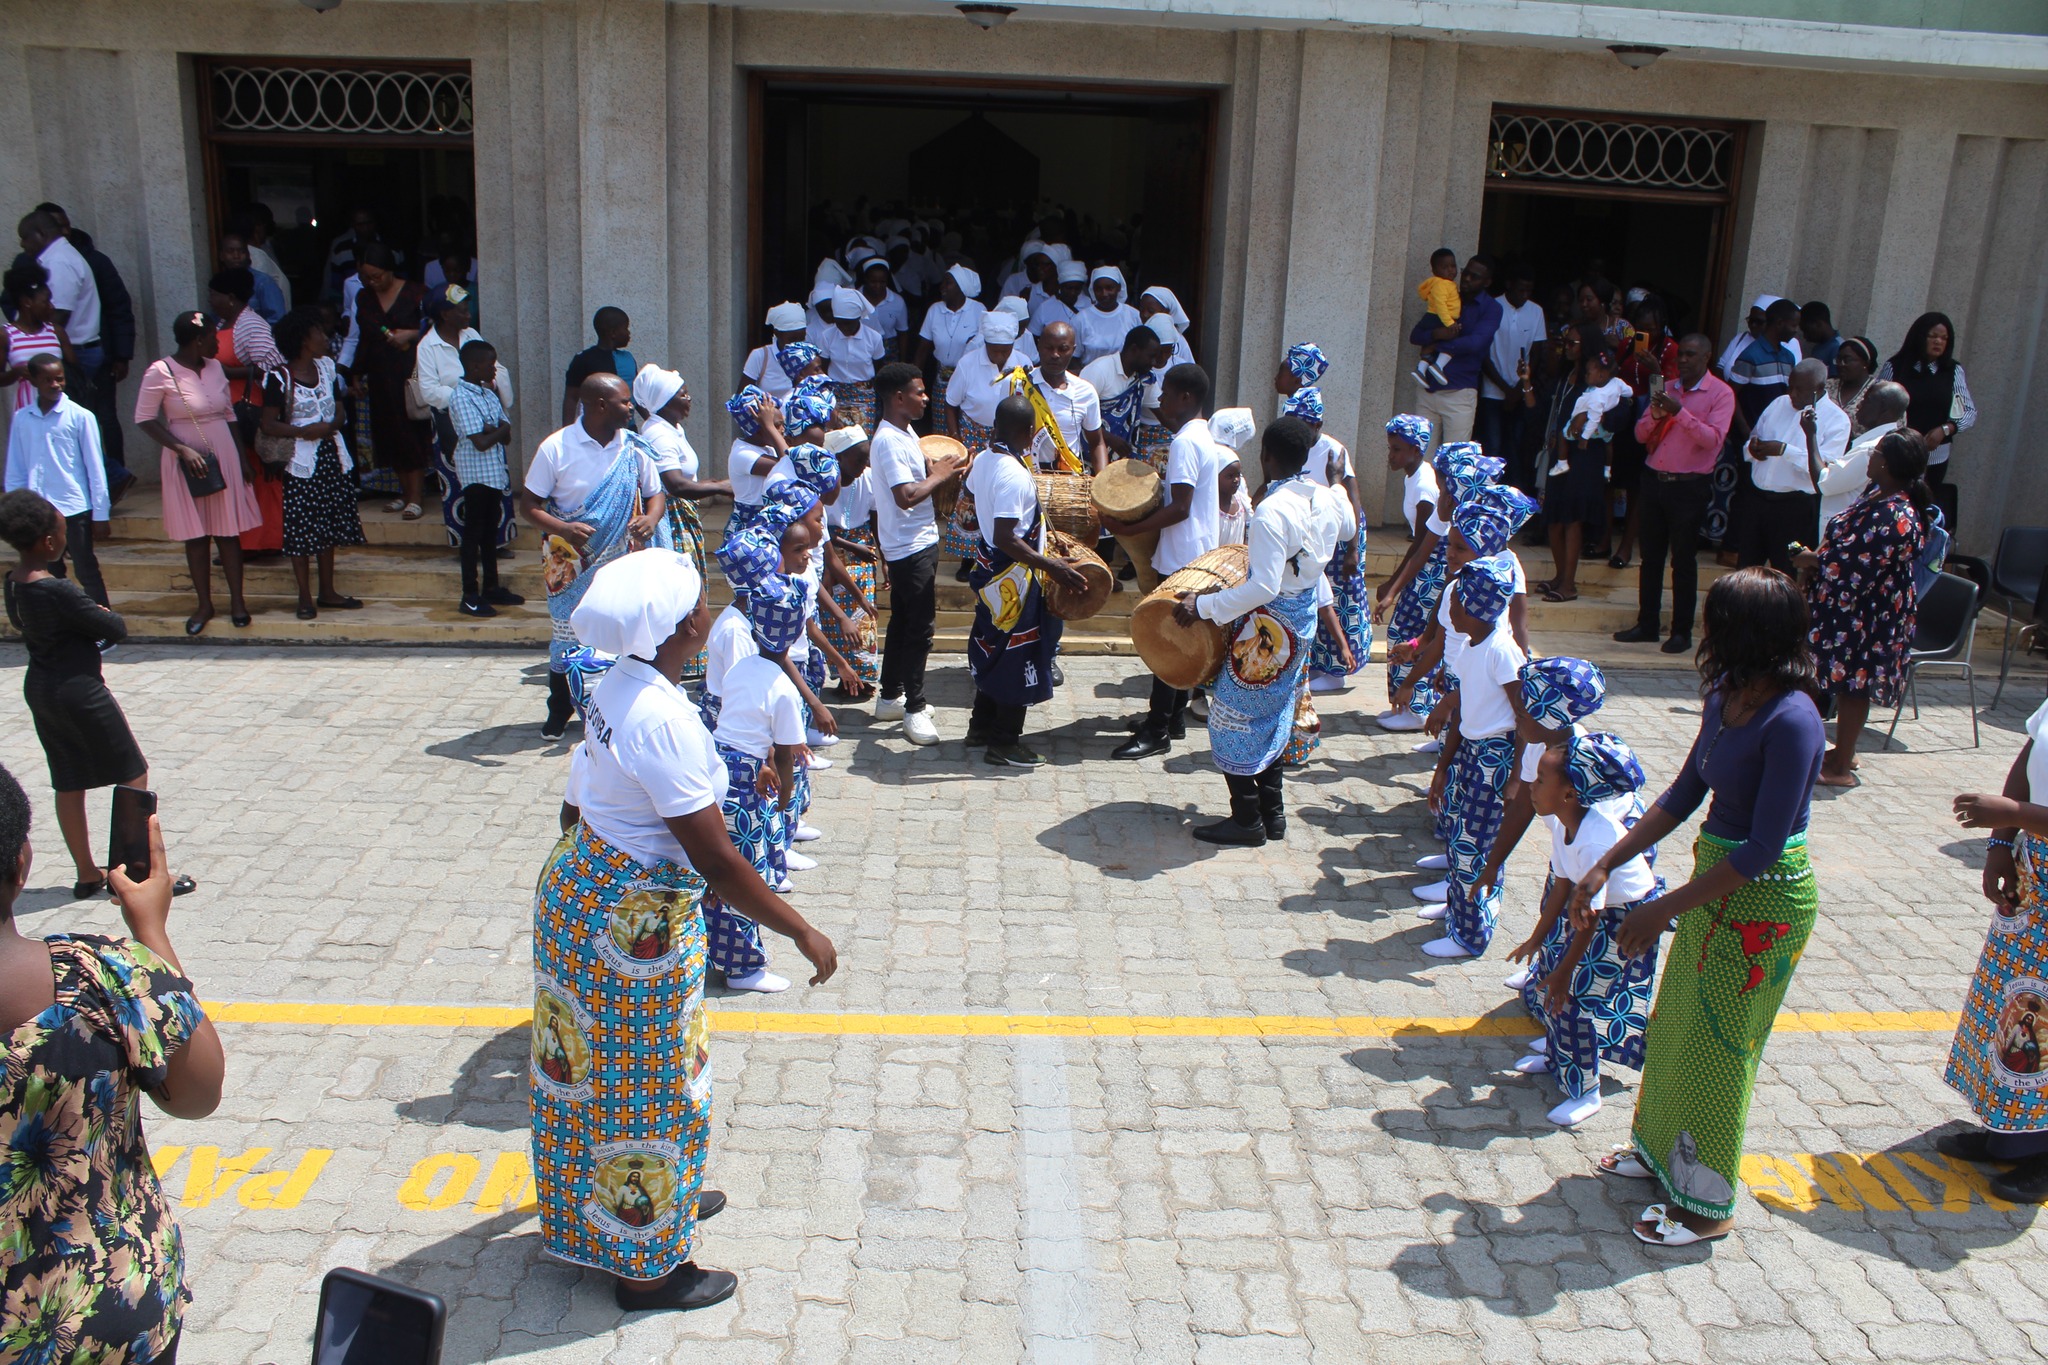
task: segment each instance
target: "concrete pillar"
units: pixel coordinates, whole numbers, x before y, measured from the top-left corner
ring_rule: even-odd
[[[140,167],[180,168],[184,173],[138,175],[130,192],[140,200],[140,241],[136,273],[126,279],[135,302],[138,329],[136,369],[171,350],[170,322],[174,316],[203,303],[203,271],[210,262],[204,243],[204,212],[196,110],[177,53],[158,50],[141,50],[128,54],[133,142]]]
[[[1291,253],[1301,99],[1302,34],[1269,30],[1256,34],[1254,86],[1248,123],[1239,125],[1248,145],[1244,157],[1233,156],[1236,170],[1227,238],[1225,304],[1218,319],[1201,319],[1215,349],[1218,397],[1251,407],[1262,420],[1274,411],[1269,380],[1289,339],[1284,333],[1285,292]],[[1249,42],[1240,47],[1240,56],[1248,55]]]
[[[670,8],[667,41],[669,147],[704,150],[672,157],[667,196],[670,319],[665,364],[680,371],[690,386],[695,406],[686,428],[708,475],[722,473],[730,429],[721,405],[739,371],[743,350],[759,332],[759,318],[746,316],[744,224],[747,207],[746,131],[736,115],[738,102],[732,63],[732,10],[728,7],[682,6]]]
[[[1731,287],[1720,334],[1723,342],[1743,329],[1748,301],[1760,293],[1783,294],[1790,285],[1791,266],[1800,238],[1804,208],[1810,192],[1809,167],[1814,129],[1810,123],[1773,119],[1765,124],[1754,179],[1749,192],[1749,232],[1738,243],[1730,274]]]
[[[1866,333],[1883,346],[1897,342],[1913,318],[1926,309],[1940,247],[1944,215],[1949,211],[1948,192],[1957,139],[1953,130],[1911,126],[1900,131],[1881,232],[1869,265],[1873,285]],[[1958,211],[1978,214],[1980,233],[1984,206],[1956,206]]]
[[[607,305],[623,306],[633,317],[635,333],[651,359],[668,351],[669,323],[667,188],[670,148],[667,137],[666,6],[662,0],[584,0],[575,9],[576,96],[580,118],[578,128],[581,291],[586,313]]]

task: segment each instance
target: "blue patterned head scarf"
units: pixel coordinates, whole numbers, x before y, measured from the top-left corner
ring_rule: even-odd
[[[785,431],[796,434],[811,426],[830,426],[836,412],[836,400],[830,389],[822,383],[814,385],[807,380],[792,391],[782,404]]]
[[[1605,689],[1604,676],[1596,665],[1581,659],[1559,656],[1530,660],[1520,671],[1524,707],[1531,720],[1549,729],[1565,730],[1597,711],[1604,702]]]
[[[1498,484],[1487,484],[1477,489],[1456,508],[1451,519],[1453,526],[1479,557],[1491,557],[1506,549],[1513,535],[1537,510],[1537,504],[1518,490]]]
[[[1505,566],[1486,560],[1476,560],[1460,571],[1455,584],[1457,600],[1467,613],[1482,621],[1497,623],[1514,593],[1512,574]]]
[[[781,539],[787,528],[808,513],[818,500],[817,493],[804,481],[786,479],[767,488],[760,511],[741,533],[724,538],[717,555],[740,603],[761,648],[767,653],[783,654],[804,631],[807,615],[803,579],[781,572]]]
[[[823,352],[817,347],[805,341],[798,341],[780,348],[776,353],[777,361],[787,377],[793,380],[813,363],[823,358]]]
[[[1285,366],[1304,385],[1315,385],[1329,368],[1329,362],[1319,347],[1312,343],[1299,343],[1289,347],[1285,354]]]
[[[823,445],[805,443],[790,447],[788,455],[798,480],[808,485],[819,501],[831,498],[841,488],[837,456],[828,452]]]
[[[1324,420],[1324,404],[1319,388],[1312,385],[1305,385],[1283,401],[1282,410],[1284,415],[1297,417],[1316,426],[1321,426]]]
[[[1566,770],[1572,786],[1581,803],[1588,806],[1638,791],[1647,781],[1641,765],[1629,746],[1617,735],[1605,731],[1571,738],[1566,748]]]
[[[587,716],[589,699],[597,684],[616,662],[616,657],[581,645],[565,654],[565,671],[572,704],[579,718]]]
[[[1433,429],[1429,418],[1416,414],[1399,414],[1385,424],[1386,433],[1413,446],[1418,450],[1427,449]]]
[[[1496,479],[1505,469],[1503,461],[1485,455],[1481,446],[1474,442],[1458,442],[1441,445],[1432,457],[1432,463],[1443,485],[1450,490],[1459,503],[1468,500]]]
[[[759,435],[761,428],[757,412],[760,404],[771,401],[766,393],[757,386],[749,384],[728,400],[725,405],[734,422],[744,437],[750,440]]]

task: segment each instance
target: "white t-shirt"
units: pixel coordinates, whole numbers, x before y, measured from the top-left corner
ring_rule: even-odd
[[[2044,702],[2026,721],[2026,732],[2032,744],[2026,771],[2029,795],[2026,799],[2031,803],[2044,803],[2043,798],[2048,796],[2048,700]]]
[[[1547,320],[1543,308],[1533,300],[1526,301],[1519,309],[1509,307],[1503,298],[1497,301],[1501,304],[1501,319],[1490,346],[1489,358],[1495,370],[1511,383],[1515,380],[1518,360],[1529,355],[1535,346],[1547,337]],[[1486,377],[1481,369],[1481,397],[1503,399],[1506,392]]]
[[[757,758],[768,758],[774,745],[802,745],[805,741],[801,699],[792,681],[776,662],[758,654],[735,660],[723,676],[718,723],[714,735],[717,742]]]
[[[761,653],[753,636],[751,623],[737,605],[727,605],[715,619],[705,644],[706,656],[705,691],[710,695],[723,698],[724,679],[733,665],[742,658],[753,657]]]
[[[1109,401],[1125,393],[1133,383],[1142,383],[1144,387],[1139,400],[1139,423],[1157,426],[1156,407],[1160,396],[1161,382],[1157,372],[1148,372],[1143,378],[1135,379],[1123,370],[1120,352],[1113,352],[1092,360],[1080,371],[1080,377],[1096,389],[1099,401]]]
[[[47,244],[36,260],[48,273],[52,308],[71,314],[65,324],[65,333],[75,347],[95,345],[101,342],[101,302],[89,265],[81,253],[64,237],[58,235]]]
[[[970,346],[979,344],[979,329],[988,309],[975,300],[967,300],[958,311],[949,308],[942,302],[934,304],[926,313],[919,332],[921,338],[932,342],[937,363],[943,370],[955,367]]]
[[[828,326],[815,342],[828,359],[827,378],[834,383],[853,383],[873,380],[877,362],[887,354],[885,337],[865,321],[852,336],[846,335],[836,324]]]
[[[1124,302],[1105,312],[1095,305],[1092,300],[1084,300],[1083,306],[1076,311],[1072,323],[1076,333],[1076,359],[1082,364],[1120,351],[1129,332],[1142,324],[1142,320],[1136,308]]]
[[[966,479],[967,490],[973,495],[979,538],[993,549],[997,546],[994,536],[997,520],[1004,518],[1015,518],[1020,530],[1029,524],[1038,508],[1036,484],[1030,471],[1016,458],[993,449],[978,453]],[[1044,537],[1042,524],[1034,547],[1042,551]]]
[[[677,687],[644,662],[627,656],[618,660],[599,682],[588,703],[584,740],[574,752],[565,800],[578,808],[590,830],[645,865],[665,860],[689,866],[687,855],[663,821],[722,804],[728,785],[727,774],[696,709]]]
[[[761,460],[775,456],[774,448],[736,437],[728,456],[728,480],[731,486],[734,500],[751,506],[760,504],[766,487],[774,475],[775,466],[766,473],[757,474],[753,471]]]
[[[1033,370],[1031,377],[1046,403],[1069,450],[1086,463],[1082,433],[1098,431],[1102,426],[1099,394],[1094,385],[1073,371],[1068,371],[1063,387],[1053,388],[1040,370]],[[1058,467],[1057,451],[1049,435],[1041,432],[1035,444],[1037,462],[1044,468]]]
[[[866,527],[875,510],[874,480],[871,469],[864,469],[858,478],[842,485],[836,500],[825,509],[828,528],[842,530]]]
[[[923,481],[929,472],[917,437],[885,421],[878,422],[870,446],[880,549],[886,561],[897,562],[938,543],[939,536],[933,502],[929,497],[906,510],[899,506],[893,494],[894,488]]]
[[[1515,683],[1526,657],[1513,638],[1504,613],[1486,638],[1474,644],[1456,629],[1447,629],[1444,638],[1444,663],[1459,679],[1459,733],[1464,740],[1480,740],[1514,732],[1516,715],[1504,688]]]
[[[986,344],[978,343],[962,355],[948,381],[944,396],[946,404],[958,409],[967,417],[984,426],[993,426],[996,407],[1009,395],[1008,375],[1010,371],[1027,363],[1014,346],[999,371],[989,359]]]
[[[1303,468],[1304,475],[1312,482],[1323,487],[1337,486],[1343,479],[1356,477],[1352,457],[1347,448],[1327,435],[1322,435],[1311,449]],[[1337,459],[1339,471],[1337,485],[1330,478],[1329,469],[1333,454]]]
[[[654,453],[655,468],[660,472],[676,471],[687,479],[695,480],[698,476],[699,460],[685,433],[681,428],[658,416],[652,416],[643,425],[639,433],[648,442]]]
[[[609,444],[599,445],[579,420],[543,439],[525,473],[524,487],[538,498],[552,498],[557,508],[569,513],[579,509],[590,492],[604,479],[618,459],[628,433],[620,431]],[[644,455],[639,457],[639,493],[648,497],[660,491],[659,477],[654,465]]]
[[[1820,524],[1824,536],[1829,522],[1856,502],[1869,484],[1869,459],[1877,443],[1897,428],[1879,427],[1867,431],[1844,449],[1840,460],[1825,460],[1820,488],[1821,496]]]
[[[750,352],[743,365],[743,376],[779,401],[793,391],[794,385],[777,358],[775,346],[763,345]]]
[[[1441,536],[1449,529],[1446,524],[1441,531],[1437,529],[1435,517],[1435,504],[1441,500],[1441,491],[1437,474],[1433,467],[1427,460],[1419,462],[1414,472],[1404,476],[1403,491],[1403,521],[1405,526],[1415,529],[1417,512],[1424,502],[1432,504],[1432,515],[1429,528]]]
[[[1217,481],[1221,469],[1239,457],[1214,439],[1206,418],[1194,418],[1181,427],[1170,445],[1165,477],[1170,499],[1173,485],[1187,484],[1193,487],[1192,503],[1187,519],[1161,529],[1153,560],[1153,569],[1165,577],[1219,544],[1221,510]]]
[[[1621,803],[1608,802],[1585,809],[1576,838],[1567,841],[1562,822],[1555,817],[1543,816],[1552,836],[1551,869],[1559,880],[1577,883],[1591,871],[1595,862],[1620,842],[1627,832],[1614,808]],[[1629,905],[1648,897],[1655,888],[1655,875],[1641,854],[1611,871],[1602,890],[1592,896],[1591,909],[1602,910],[1609,904]]]

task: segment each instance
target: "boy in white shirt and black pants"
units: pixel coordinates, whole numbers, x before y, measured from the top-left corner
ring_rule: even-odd
[[[903,720],[905,736],[920,746],[938,743],[939,737],[924,695],[925,668],[933,640],[939,534],[931,498],[936,489],[959,474],[960,462],[946,457],[927,464],[912,425],[924,416],[928,399],[921,374],[910,364],[895,361],[879,368],[873,382],[878,419],[870,446],[880,550],[889,570],[891,613],[884,642],[875,716],[878,721]]]
[[[1204,618],[1231,629],[1228,652],[1209,704],[1209,735],[1214,761],[1225,776],[1231,799],[1231,818],[1192,830],[1197,840],[1233,846],[1257,846],[1286,835],[1282,755],[1287,746],[1304,686],[1324,564],[1357,529],[1349,501],[1304,477],[1302,469],[1318,436],[1301,418],[1288,416],[1269,424],[1262,438],[1263,497],[1252,515],[1247,542],[1249,560],[1246,580],[1234,587],[1178,597],[1174,617],[1184,627]]]
[[[1219,544],[1221,512],[1218,485],[1220,470],[1237,459],[1236,453],[1215,440],[1206,419],[1210,394],[1210,378],[1198,365],[1182,364],[1169,369],[1162,380],[1157,410],[1161,423],[1174,433],[1166,470],[1167,497],[1159,509],[1131,523],[1102,517],[1103,530],[1122,538],[1154,530],[1160,533],[1152,567],[1164,579]],[[1132,738],[1112,751],[1111,758],[1134,760],[1169,752],[1172,740],[1184,737],[1189,691],[1172,688],[1154,676],[1147,714]]]

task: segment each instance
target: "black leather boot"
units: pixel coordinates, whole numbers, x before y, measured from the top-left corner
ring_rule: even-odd
[[[1267,836],[1259,814],[1259,794],[1255,779],[1227,776],[1230,792],[1231,815],[1228,819],[1195,828],[1191,831],[1194,838],[1209,843],[1227,846],[1258,847],[1266,844]]]
[[[548,675],[549,694],[546,720],[542,728],[543,737],[551,739],[561,738],[565,734],[569,719],[574,715],[574,708],[570,693],[566,674],[550,671]]]
[[[1277,766],[1261,774],[1257,780],[1257,807],[1265,836],[1270,840],[1285,839],[1287,825],[1282,772]]]

